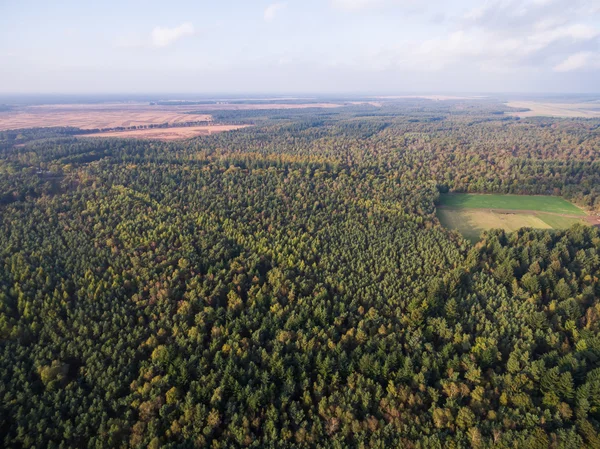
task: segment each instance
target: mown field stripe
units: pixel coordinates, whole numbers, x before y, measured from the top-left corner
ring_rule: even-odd
[[[517,195],[471,194],[453,194],[441,194],[439,202],[442,206],[453,208],[488,209],[521,210],[526,210],[574,215],[581,216],[586,216],[585,212],[562,198],[551,196]]]

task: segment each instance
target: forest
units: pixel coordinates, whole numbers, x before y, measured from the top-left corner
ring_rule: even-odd
[[[513,118],[505,105],[488,101],[436,101],[407,99],[376,106],[358,105],[335,109],[211,111],[219,122],[254,125],[237,131],[171,142],[79,138],[77,128],[42,128],[0,132],[0,443],[5,448],[574,448],[600,448],[600,230],[578,224],[566,230],[488,231],[474,244],[440,225],[435,213],[439,195],[446,192],[556,195],[592,213],[600,213],[600,119]]]

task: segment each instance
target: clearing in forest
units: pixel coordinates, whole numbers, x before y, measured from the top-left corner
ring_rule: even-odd
[[[207,125],[203,126],[187,126],[163,128],[152,128],[132,130],[102,132],[82,135],[77,136],[83,138],[95,137],[114,138],[150,139],[167,141],[174,140],[179,140],[192,138],[204,135],[208,135],[245,128],[251,125]]]
[[[586,216],[585,212],[571,203],[559,197],[553,196],[529,195],[509,195],[487,194],[446,194],[440,196],[440,204],[445,207],[458,208],[493,209],[520,210],[547,212],[564,214]]]
[[[448,194],[440,196],[440,204],[437,211],[437,215],[442,225],[448,228],[457,230],[466,238],[475,243],[479,239],[482,231],[497,228],[512,232],[524,227],[540,229],[565,229],[577,223],[586,223],[586,213],[572,204],[560,198],[547,196],[504,195]]]

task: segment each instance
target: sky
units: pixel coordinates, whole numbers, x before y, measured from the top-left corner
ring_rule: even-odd
[[[206,0],[112,0],[94,1],[0,0],[0,93],[232,93],[353,93],[357,94],[502,92],[595,93],[600,92],[600,0]]]

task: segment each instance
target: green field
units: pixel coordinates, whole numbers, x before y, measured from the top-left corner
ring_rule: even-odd
[[[510,232],[526,227],[540,229],[552,229],[553,227],[540,218],[533,214],[519,213],[500,213],[491,211],[476,209],[438,209],[437,214],[438,218],[443,226],[452,229],[456,229],[467,239],[474,243],[479,240],[481,233],[485,230],[500,228]]]
[[[554,229],[566,229],[577,223],[584,223],[584,220],[574,217],[568,217],[557,215],[545,213],[538,213],[537,216],[538,217],[547,224]]]
[[[440,196],[440,205],[453,208],[488,209],[527,210],[585,216],[585,212],[562,198],[551,196],[511,195],[463,194],[445,194]]]
[[[458,230],[464,237],[472,242],[478,241],[482,232],[490,229],[499,228],[511,232],[524,227],[539,229],[565,229],[577,223],[585,223],[583,211],[570,203],[558,197],[502,195],[448,194],[441,196],[437,216],[443,226],[452,229]]]

